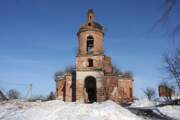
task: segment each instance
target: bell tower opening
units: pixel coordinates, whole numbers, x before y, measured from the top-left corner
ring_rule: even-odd
[[[86,48],[87,52],[88,53],[92,53],[93,52],[94,42],[94,38],[92,36],[88,36],[87,39],[87,50]]]
[[[97,90],[96,85],[96,79],[94,77],[90,76],[86,78],[85,81],[85,86],[88,97],[89,103],[92,103],[97,101],[96,88]]]

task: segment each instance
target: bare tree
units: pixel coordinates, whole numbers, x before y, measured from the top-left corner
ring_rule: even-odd
[[[34,97],[33,95],[31,99],[28,100],[31,101],[39,101],[37,100],[43,101],[47,101],[47,96],[41,95],[34,95]]]
[[[173,90],[175,89],[174,86],[167,81],[163,80],[164,81],[161,81],[159,85],[161,85],[169,88]]]
[[[119,75],[119,74],[122,75],[124,73],[115,65],[112,66],[113,72],[113,73]]]
[[[75,67],[73,66],[69,66],[67,67],[63,70],[60,70],[55,73],[55,80],[59,78],[59,76],[63,76],[64,74],[68,72],[69,73],[74,73],[75,71]]]
[[[48,96],[47,100],[54,100],[55,98],[55,96],[53,92],[50,92],[49,96]]]
[[[129,77],[129,78],[133,79],[133,73],[130,71],[126,71],[124,72],[115,65],[112,66],[113,69],[113,73],[116,75],[121,75],[125,77]]]
[[[125,72],[120,69],[115,65],[112,66],[113,70],[113,74],[117,75],[121,75],[125,77],[129,77],[129,78],[133,79],[133,73],[130,71],[125,71]]]
[[[145,95],[148,99],[149,100],[151,100],[155,97],[156,93],[156,91],[152,88],[148,87],[143,91]]]
[[[179,12],[177,8],[178,6],[178,5],[180,2],[179,0],[164,0],[163,5],[163,11],[161,15],[155,24],[156,27],[158,24],[164,24],[168,22],[171,17],[171,14],[175,13],[177,13],[175,14],[180,13],[180,10]],[[174,38],[178,35],[180,34],[180,22],[178,22],[174,25],[176,26],[172,26],[172,31],[171,29],[170,35]],[[176,16],[178,16],[177,14]]]
[[[15,89],[10,89],[7,93],[8,98],[11,99],[19,99],[20,97],[20,93]]]
[[[161,16],[160,17],[157,22],[160,23],[166,23],[168,20],[170,15],[173,10],[174,9],[175,9],[177,2],[177,0],[164,0],[163,7],[163,12]]]
[[[178,48],[173,56],[167,55],[164,56],[164,61],[165,65],[164,67],[168,74],[169,74],[170,78],[174,79],[177,84],[179,91],[180,89],[180,48]]]
[[[133,79],[133,73],[130,71],[126,71],[128,72],[124,72],[124,76],[128,77],[132,79]]]
[[[66,73],[67,72],[71,73],[75,72],[75,67],[73,66],[69,66],[65,68],[64,72]]]

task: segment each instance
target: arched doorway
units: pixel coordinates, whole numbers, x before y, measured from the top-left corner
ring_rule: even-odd
[[[85,85],[86,91],[88,98],[89,102],[92,103],[97,101],[96,90],[96,79],[94,77],[90,76],[86,78],[85,81]]]

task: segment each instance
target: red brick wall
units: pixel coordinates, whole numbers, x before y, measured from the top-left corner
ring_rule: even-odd
[[[104,61],[103,65],[104,64],[103,68],[106,74],[107,73],[112,73],[112,67],[111,58],[106,56],[105,55],[104,59],[103,63]]]
[[[133,99],[133,81],[130,79],[124,78],[122,78],[118,80],[118,86],[119,100],[123,102],[128,101],[132,101]]]
[[[90,70],[97,69],[102,69],[103,67],[103,60],[104,56],[91,56],[87,55],[85,56],[77,57],[76,60],[76,69],[79,70],[85,70],[92,69]],[[93,59],[93,67],[88,67],[88,60],[89,58]]]
[[[79,54],[80,54],[82,55],[87,54],[86,47],[88,46],[86,45],[87,41],[86,41],[88,36],[91,36],[89,35],[93,36],[94,40],[94,49],[93,47],[94,54],[104,53],[103,52],[103,34],[101,32],[95,31],[84,31],[86,32],[81,32],[78,37],[79,41]]]
[[[71,88],[72,82],[72,76],[71,75],[67,75],[66,78],[66,85],[65,89],[66,87],[65,91],[66,90],[65,94],[66,92],[65,97],[65,101],[70,102],[72,101],[72,86]]]
[[[55,95],[56,93],[56,98],[64,101],[72,101],[72,86],[71,88],[72,82],[72,76],[70,75],[65,75],[64,78],[56,81],[56,90]]]
[[[114,75],[115,76],[111,75],[113,76],[106,76],[105,79],[105,89],[106,87],[107,98],[119,103],[124,103],[131,102],[133,99],[133,81],[130,79],[124,78],[120,78],[119,80],[119,77]]]
[[[131,79],[125,78],[119,78],[118,76],[112,75],[108,75],[110,76],[105,76],[102,85],[103,85],[102,87],[97,89],[97,102],[101,102],[106,100],[109,99],[114,101],[118,103],[124,103],[131,102],[133,99],[133,82]],[[72,87],[71,89],[72,81],[72,77],[71,75],[67,75],[64,80],[58,80],[56,84],[57,89],[56,90],[56,94],[57,98],[66,101],[72,101]],[[87,102],[87,96],[85,96],[85,91],[82,81],[76,80],[76,100],[79,101],[83,102]]]
[[[167,87],[167,86],[160,85],[159,88],[159,96],[162,97],[170,97],[176,93],[172,90],[172,89]]]
[[[105,76],[105,82],[104,80],[105,84],[104,83],[105,88],[107,97],[107,99],[112,99],[114,95],[112,95],[113,90],[114,92],[115,87],[117,87],[118,83],[118,77],[117,76],[109,75],[110,76]]]
[[[63,80],[57,80],[56,83],[56,90],[55,94],[57,99],[64,100],[65,100],[64,96],[65,98],[65,79]]]
[[[76,101],[78,101],[85,102],[84,95],[84,87],[81,81],[82,80],[76,80]]]

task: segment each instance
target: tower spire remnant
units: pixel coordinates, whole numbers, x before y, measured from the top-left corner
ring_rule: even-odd
[[[88,23],[92,23],[94,20],[94,13],[92,9],[89,9],[87,15],[87,19]]]

